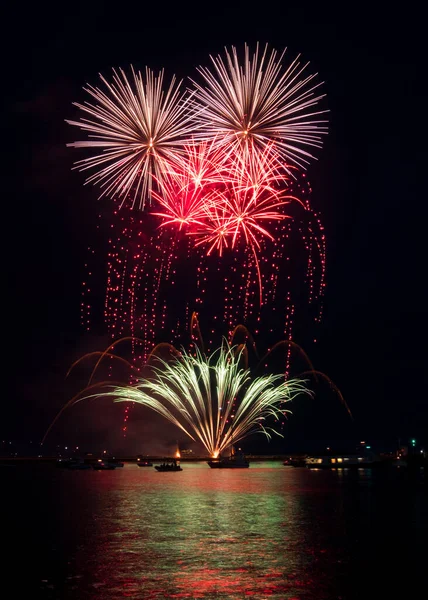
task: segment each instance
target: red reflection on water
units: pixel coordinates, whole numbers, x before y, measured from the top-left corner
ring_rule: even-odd
[[[273,596],[277,597],[281,594],[290,593],[292,588],[305,586],[304,582],[292,582],[284,581],[284,573],[276,571],[268,571],[262,576],[254,576],[252,569],[243,567],[227,572],[223,569],[213,569],[207,568],[189,573],[177,574],[174,580],[174,585],[179,589],[184,589],[188,591],[169,595],[168,598],[183,598],[187,597],[200,598],[216,593],[226,597],[243,597],[263,594],[266,598]]]

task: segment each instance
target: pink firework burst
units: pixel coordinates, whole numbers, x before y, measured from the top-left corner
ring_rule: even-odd
[[[223,186],[225,181],[230,177],[224,157],[224,153],[213,147],[213,143],[202,142],[186,145],[181,162],[173,165],[164,175],[163,179],[158,182],[159,192],[153,192],[153,197],[164,211],[151,213],[164,219],[160,226],[171,225],[177,225],[179,229],[196,223],[201,226],[206,218],[207,211],[212,204],[215,191],[219,186]]]

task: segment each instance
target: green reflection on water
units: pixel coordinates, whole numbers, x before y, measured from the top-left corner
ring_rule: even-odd
[[[307,570],[313,558],[302,551],[302,528],[307,525],[296,480],[286,485],[287,476],[283,470],[265,464],[240,471],[213,471],[204,465],[185,465],[182,473],[141,472],[130,466],[121,474],[111,473],[102,495],[98,495],[96,553],[91,560],[91,575],[99,582],[108,581],[108,590],[104,589],[102,599],[121,596],[143,598],[290,598],[308,584]]]

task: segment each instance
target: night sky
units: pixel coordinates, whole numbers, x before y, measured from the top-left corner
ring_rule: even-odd
[[[97,188],[83,187],[84,175],[71,169],[76,156],[65,144],[75,140],[77,132],[63,121],[78,116],[71,102],[85,100],[82,86],[88,82],[98,85],[98,73],[109,74],[112,67],[161,68],[181,78],[195,73],[196,66],[208,63],[208,55],[222,52],[224,46],[263,43],[288,52],[290,59],[300,52],[325,82],[329,114],[329,135],[307,173],[313,187],[312,206],[322,212],[327,238],[327,285],[323,323],[313,336],[301,323],[302,339],[317,337],[318,343],[305,348],[316,368],[326,372],[340,388],[355,417],[352,424],[335,398],[330,396],[296,407],[283,448],[301,451],[315,442],[368,439],[379,445],[415,437],[422,440],[428,433],[428,383],[426,251],[427,194],[424,176],[428,162],[426,143],[426,114],[427,100],[425,16],[409,2],[402,6],[403,12],[395,12],[394,4],[317,4],[276,2],[191,4],[171,3],[106,3],[96,1],[84,3],[35,3],[24,10],[18,5],[4,16],[4,27],[11,42],[3,54],[6,109],[3,113],[3,157],[8,168],[2,180],[6,248],[3,253],[7,276],[4,298],[10,306],[4,313],[7,332],[7,394],[3,396],[0,426],[1,439],[39,442],[56,412],[76,391],[76,384],[63,381],[70,363],[88,350],[104,348],[108,338],[101,334],[85,335],[80,326],[79,302],[87,247],[94,234],[98,211]],[[64,420],[56,439],[68,440],[78,428],[77,414],[87,437],[115,444],[118,414],[92,406]],[[254,442],[250,449],[270,452],[267,444]],[[139,422],[149,438],[155,429]]]

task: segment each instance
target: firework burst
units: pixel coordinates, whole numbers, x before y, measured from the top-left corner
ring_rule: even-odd
[[[287,218],[283,208],[293,200],[297,200],[303,206],[298,199],[285,193],[288,183],[288,177],[278,172],[276,161],[272,156],[270,143],[260,154],[253,151],[244,158],[239,156],[235,161],[225,160],[223,152],[213,151],[213,142],[208,149],[206,143],[187,147],[187,160],[181,170],[174,170],[169,173],[169,177],[160,183],[160,192],[152,194],[165,211],[154,214],[163,218],[162,226],[169,225],[188,226],[187,234],[194,237],[196,246],[205,246],[208,256],[215,248],[221,257],[224,248],[234,248],[238,239],[242,239],[254,250],[260,250],[262,237],[274,238],[261,223]]]
[[[169,171],[172,164],[180,160],[180,152],[197,128],[194,109],[189,104],[190,97],[180,93],[180,83],[173,77],[166,92],[162,89],[164,77],[163,70],[157,76],[146,67],[145,78],[131,67],[133,76],[129,80],[123,70],[113,71],[113,79],[111,83],[99,75],[107,91],[89,85],[84,89],[96,102],[74,103],[86,115],[78,121],[68,120],[69,124],[76,126],[89,134],[89,140],[76,142],[67,145],[76,148],[95,148],[99,153],[77,162],[75,168],[84,171],[90,169],[97,169],[86,181],[100,184],[103,190],[101,196],[117,197],[123,202],[129,197],[133,205],[143,208],[146,200],[151,195],[154,179],[163,180],[165,172]]]
[[[262,225],[272,221],[281,220],[288,217],[285,211],[286,205],[297,198],[286,193],[288,179],[285,174],[279,174],[275,160],[270,153],[271,145],[268,145],[261,153],[257,154],[253,151],[244,159],[240,157],[229,165],[229,177],[224,179],[221,186],[217,186],[214,194],[206,205],[206,215],[204,224],[198,223],[199,227],[189,234],[198,236],[196,245],[208,245],[208,255],[215,248],[219,250],[220,256],[224,247],[234,248],[238,239],[244,240],[254,253],[261,248],[261,242],[265,236],[273,240],[272,234]]]
[[[203,126],[197,136],[207,139],[215,138],[229,156],[245,155],[254,149],[262,151],[274,140],[275,145],[271,147],[279,162],[293,163],[304,168],[313,156],[308,149],[321,147],[322,135],[327,132],[326,121],[319,118],[325,111],[313,109],[325,95],[317,93],[321,83],[314,83],[316,74],[304,75],[308,64],[301,65],[298,56],[285,70],[281,63],[284,53],[280,55],[274,49],[269,53],[267,44],[262,52],[257,44],[253,57],[245,44],[243,65],[240,61],[236,48],[225,49],[225,56],[211,57],[212,68],[198,67],[203,83],[193,82],[196,91],[195,98],[201,107],[199,118]]]
[[[238,324],[230,332],[228,341],[224,338],[221,346],[212,353],[206,353],[197,313],[193,313],[190,320],[190,352],[180,351],[172,344],[163,342],[154,345],[146,359],[135,363],[133,351],[131,361],[117,353],[118,348],[126,343],[145,345],[143,340],[129,336],[114,341],[103,351],[90,352],[77,359],[68,370],[67,376],[81,363],[96,359],[85,388],[64,405],[50,424],[43,438],[42,444],[63,412],[84,399],[109,397],[118,402],[135,403],[145,406],[158,413],[184,432],[194,441],[200,441],[215,459],[225,448],[238,442],[253,433],[262,432],[270,439],[272,432],[282,437],[276,425],[281,419],[280,428],[284,425],[284,416],[291,411],[284,409],[284,404],[301,395],[315,396],[306,386],[310,377],[317,385],[323,379],[335,393],[351,418],[352,414],[339,389],[325,373],[315,370],[305,351],[295,342],[285,339],[278,341],[260,358],[254,338],[246,326]],[[252,377],[248,358],[256,359],[255,373],[268,367],[267,361],[282,349],[287,364],[291,350],[306,364],[306,371],[290,379],[287,367],[285,374]],[[114,364],[129,368],[128,384],[94,381],[104,362],[109,362],[108,369],[109,375]],[[275,428],[270,427],[268,419],[276,421]]]
[[[164,218],[160,226],[175,225],[181,230],[183,226],[188,226],[197,222],[201,227],[215,200],[215,190],[231,178],[224,161],[224,152],[213,150],[213,144],[202,143],[186,145],[180,165],[173,165],[164,178],[158,182],[159,192],[153,192],[153,196],[164,212],[152,212],[156,216]]]
[[[192,440],[201,442],[211,456],[217,457],[223,450],[253,433],[262,432],[270,439],[272,433],[280,434],[267,423],[270,419],[280,420],[287,411],[283,405],[301,394],[311,394],[304,381],[296,379],[286,381],[283,375],[266,375],[252,379],[249,369],[242,367],[242,348],[232,347],[225,343],[210,356],[206,357],[197,348],[194,356],[184,351],[170,362],[158,357],[150,376],[140,380],[134,385],[116,387],[109,392],[96,395],[113,397],[117,401],[134,402],[150,408],[178,427]]]

